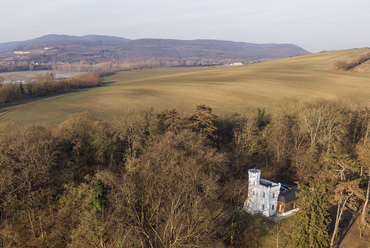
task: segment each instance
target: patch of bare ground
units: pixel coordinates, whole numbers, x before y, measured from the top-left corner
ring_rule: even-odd
[[[345,233],[345,235],[339,245],[338,248],[366,248],[370,247],[370,231],[365,232],[362,238],[360,236],[360,229],[361,219],[362,218],[358,217],[349,228]]]

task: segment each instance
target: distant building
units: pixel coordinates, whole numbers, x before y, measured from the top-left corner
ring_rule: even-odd
[[[28,54],[31,52],[27,51],[14,51],[14,54]]]
[[[230,66],[240,66],[245,65],[241,62],[234,62],[236,63],[231,63]]]
[[[244,210],[252,214],[261,214],[267,217],[269,217],[277,213],[284,216],[292,211],[297,210],[296,205],[297,197],[295,193],[298,192],[297,187],[273,182],[260,178],[261,171],[257,169],[249,169],[248,172],[248,197],[244,204]]]

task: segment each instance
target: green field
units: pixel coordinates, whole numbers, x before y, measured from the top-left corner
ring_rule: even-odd
[[[286,100],[295,99],[299,101],[304,101],[316,98],[351,98],[370,104],[370,74],[329,70],[330,66],[335,62],[353,57],[368,50],[362,49],[340,51],[328,52],[294,57],[270,62],[234,67],[188,68],[169,68],[121,72],[106,78],[104,86],[95,88],[20,102],[0,108],[0,118],[2,122],[9,121],[22,125],[28,123],[44,122],[49,124],[56,125],[66,119],[69,114],[84,111],[89,111],[96,117],[100,119],[110,119],[116,114],[132,109],[149,109],[153,106],[155,113],[167,109],[174,108],[183,113],[192,113],[196,105],[205,104],[213,108],[216,114],[222,114],[238,112],[251,108],[264,107],[267,111],[271,111],[282,106]]]

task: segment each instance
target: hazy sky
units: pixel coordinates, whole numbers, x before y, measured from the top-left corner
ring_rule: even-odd
[[[0,0],[0,43],[5,42],[31,39],[48,34],[63,34],[80,36],[89,34],[112,35],[132,39],[149,38],[198,39],[216,39],[260,43],[290,43],[298,45],[312,52],[370,46],[370,0],[221,0],[135,0],[131,1],[123,0]]]

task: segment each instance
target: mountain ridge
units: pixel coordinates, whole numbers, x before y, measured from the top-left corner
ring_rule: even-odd
[[[17,57],[13,60],[34,61],[44,63],[53,62],[51,63],[62,62],[73,63],[83,61],[90,63],[111,62],[133,62],[152,60],[168,60],[191,61],[195,63],[197,61],[206,61],[217,62],[229,60],[232,61],[246,61],[271,60],[284,58],[299,55],[309,54],[309,52],[298,46],[293,44],[280,44],[272,43],[262,44],[224,40],[206,39],[187,40],[173,39],[163,39],[145,38],[132,40],[115,36],[97,35],[74,36],[51,34],[24,41],[0,43],[0,60],[11,60],[12,51],[27,51],[27,53]],[[48,51],[40,52],[48,47]]]

